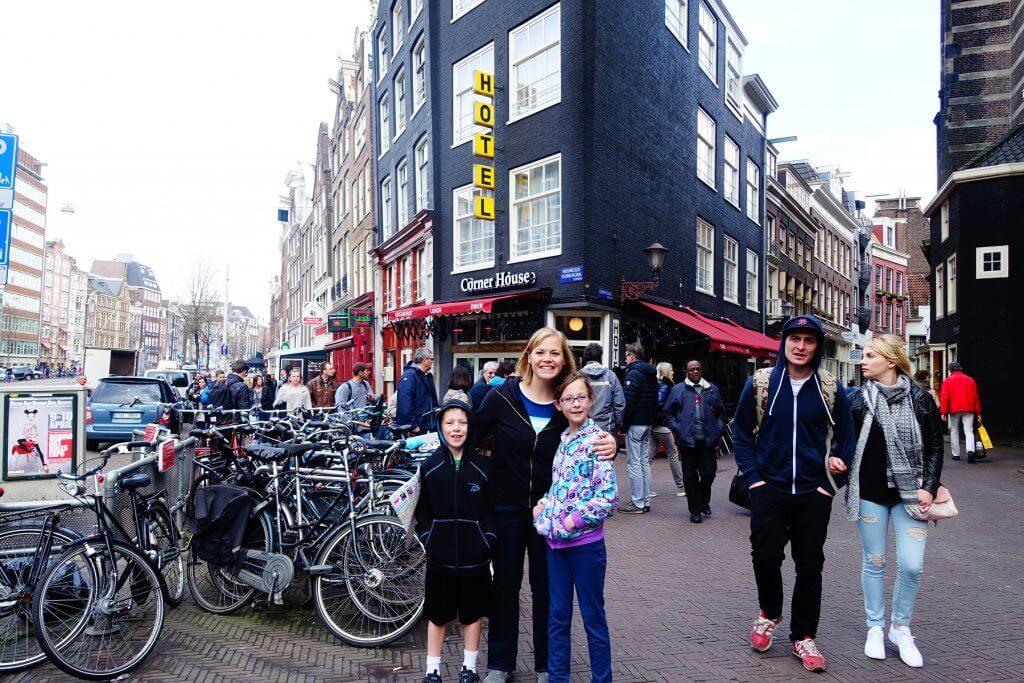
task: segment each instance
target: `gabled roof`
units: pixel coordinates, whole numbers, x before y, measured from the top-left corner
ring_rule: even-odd
[[[244,306],[232,305],[231,315],[237,314],[242,317],[251,319],[255,320],[255,317],[248,308]]]
[[[115,298],[120,296],[122,280],[114,278],[108,278],[89,276],[88,281],[90,288],[95,290],[99,293],[103,295]]]
[[[978,168],[1003,164],[1024,162],[1024,124],[1022,124],[965,164],[962,168]]]
[[[909,272],[907,276],[911,310],[916,311],[917,307],[929,305],[930,301],[930,283],[923,275]]]

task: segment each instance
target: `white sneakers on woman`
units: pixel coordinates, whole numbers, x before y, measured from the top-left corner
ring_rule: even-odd
[[[870,658],[880,660],[884,660],[886,656],[884,641],[884,632],[882,626],[873,626],[869,628],[864,648],[865,655]]]
[[[923,657],[915,644],[915,640],[910,631],[909,627],[892,624],[888,634],[890,642],[895,645],[898,649],[901,660],[908,666],[916,668],[923,667]],[[883,628],[879,626],[874,626],[869,628],[864,648],[865,655],[871,659],[884,660],[886,656],[885,649]]]

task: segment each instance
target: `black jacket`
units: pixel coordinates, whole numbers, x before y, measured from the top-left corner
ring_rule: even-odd
[[[416,532],[425,547],[429,568],[444,573],[466,575],[488,573],[492,547],[496,540],[491,513],[491,488],[488,482],[489,458],[478,455],[470,447],[465,450],[458,469],[448,448],[442,444],[428,458],[421,467],[421,491],[415,512]]]
[[[207,404],[213,408],[232,409],[231,393],[225,380],[219,382],[215,382],[209,387]]]
[[[266,377],[260,400],[260,407],[264,410],[268,411],[272,410],[277,391],[277,383],[272,377]]]
[[[934,496],[940,484],[944,452],[944,427],[938,407],[929,393],[911,381],[910,386],[910,393],[914,408],[914,412],[920,428],[922,439],[922,483],[921,488],[928,491]],[[859,387],[850,393],[850,409],[852,413],[856,435],[860,434],[867,408],[863,393]]]
[[[246,385],[244,380],[238,375],[234,373],[228,373],[226,381],[226,385],[230,394],[230,405],[226,407],[233,409],[248,409],[253,407],[254,392]]]
[[[561,434],[567,426],[566,418],[558,411],[540,433],[534,431],[519,391],[521,378],[511,377],[504,384],[489,392],[473,417],[473,426],[481,440],[491,436],[491,471],[494,477],[494,499],[496,503],[513,505],[529,511],[551,486],[553,459],[559,445]]]
[[[489,392],[491,388],[482,376],[473,385],[468,393],[472,406],[480,406]]]
[[[627,365],[623,385],[623,390],[625,397],[626,405],[621,427],[624,432],[631,425],[645,426],[657,424],[661,406],[658,401],[659,386],[656,367],[639,359]]]

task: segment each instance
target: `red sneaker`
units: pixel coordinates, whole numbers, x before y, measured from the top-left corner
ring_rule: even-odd
[[[760,652],[765,652],[771,647],[773,639],[773,634],[775,630],[782,622],[782,617],[774,620],[767,618],[762,610],[755,620],[750,636],[750,643],[753,648]]]
[[[826,668],[826,661],[823,655],[821,654],[812,638],[808,637],[803,640],[793,642],[792,647],[792,653],[801,659],[805,669],[812,672],[823,672]]]

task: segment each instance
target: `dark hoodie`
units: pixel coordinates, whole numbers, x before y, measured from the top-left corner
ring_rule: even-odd
[[[658,400],[659,388],[656,367],[642,360],[636,360],[626,366],[623,388],[626,404],[620,428],[624,431],[631,426],[652,426],[658,423],[658,418],[661,407]]]
[[[833,425],[832,454],[850,465],[855,447],[855,437],[852,418],[846,393],[837,387],[834,409],[830,415],[818,372],[824,348],[824,335],[822,325],[813,315],[793,317],[785,324],[776,367],[772,371],[767,394],[768,398],[760,428],[756,435],[757,423],[753,377],[748,379],[740,396],[733,425],[735,459],[748,486],[761,481],[787,493],[800,494],[811,492],[820,487],[831,493],[835,492],[829,482],[825,468],[825,447],[829,426]],[[794,401],[785,353],[785,338],[796,330],[811,330],[819,340],[811,365],[813,372]]]
[[[496,540],[490,511],[492,507],[492,492],[489,483],[489,459],[476,454],[474,436],[473,420],[471,417],[462,456],[458,467],[441,433],[441,444],[420,467],[421,491],[415,512],[416,532],[425,547],[429,569],[443,573],[462,575],[482,574],[489,572],[491,549]],[[471,413],[468,404],[451,399],[440,408],[437,419],[439,426],[445,412],[454,408],[462,409],[469,418]]]

